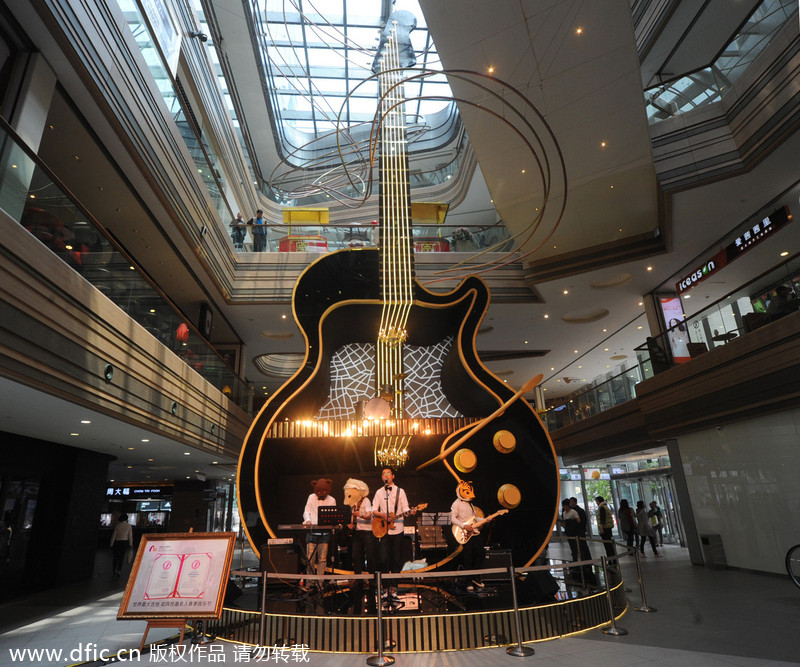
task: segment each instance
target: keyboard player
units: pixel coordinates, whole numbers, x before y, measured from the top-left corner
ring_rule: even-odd
[[[317,531],[311,530],[306,537],[307,574],[323,575],[325,570],[331,533],[327,531]],[[318,525],[318,508],[322,506],[336,506],[336,501],[330,494],[332,487],[332,480],[324,478],[311,481],[313,491],[308,497],[303,514],[303,525]]]

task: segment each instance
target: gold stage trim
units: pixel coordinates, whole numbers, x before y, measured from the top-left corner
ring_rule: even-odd
[[[475,418],[460,418],[395,419],[375,420],[307,420],[274,422],[267,431],[268,438],[370,437],[379,436],[433,436],[448,435],[479,420]]]

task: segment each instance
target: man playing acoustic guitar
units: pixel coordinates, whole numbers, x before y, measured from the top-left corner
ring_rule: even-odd
[[[404,532],[404,516],[416,513],[416,508],[409,508],[406,492],[394,483],[395,475],[394,470],[390,467],[384,467],[381,471],[381,478],[383,485],[376,492],[372,503],[373,531],[378,536],[386,529],[386,535],[380,538],[379,549],[379,555],[380,569],[385,572],[401,572],[402,563],[402,540]]]

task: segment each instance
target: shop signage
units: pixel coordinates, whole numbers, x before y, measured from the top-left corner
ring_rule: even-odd
[[[145,486],[108,486],[106,492],[106,498],[130,499],[149,498],[171,495],[172,491],[172,487],[152,486],[149,485]]]
[[[787,206],[784,206],[755,224],[748,230],[743,233],[724,249],[719,252],[682,279],[676,283],[676,291],[679,295],[706,279],[749,250],[776,231],[792,221],[792,217]]]

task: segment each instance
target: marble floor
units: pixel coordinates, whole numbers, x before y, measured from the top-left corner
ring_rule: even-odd
[[[672,544],[663,547],[664,558],[641,561],[648,605],[658,610],[647,614],[633,610],[641,604],[633,558],[623,559],[623,571],[629,591],[630,609],[616,624],[629,634],[611,637],[596,629],[578,636],[532,644],[535,654],[524,658],[509,656],[502,647],[475,651],[395,655],[396,665],[412,667],[464,666],[487,667],[535,662],[551,665],[680,665],[736,665],[740,666],[800,664],[800,592],[787,577],[763,575],[733,570],[714,570],[691,565],[686,550]],[[138,648],[146,623],[115,620],[125,581],[100,572],[91,581],[38,594],[0,605],[0,664],[30,667],[42,665],[107,664],[95,658],[116,654],[120,649]],[[218,663],[232,664],[256,661],[255,657],[231,642],[189,646],[190,650],[177,657],[166,647],[127,662],[159,664]],[[295,651],[281,656],[261,656],[273,663],[304,662],[323,667],[342,667],[366,664],[366,655],[330,655]],[[60,654],[21,655],[20,649],[62,650]],[[148,642],[175,634],[173,629],[152,630]],[[102,553],[98,558],[98,569],[102,571]]]

